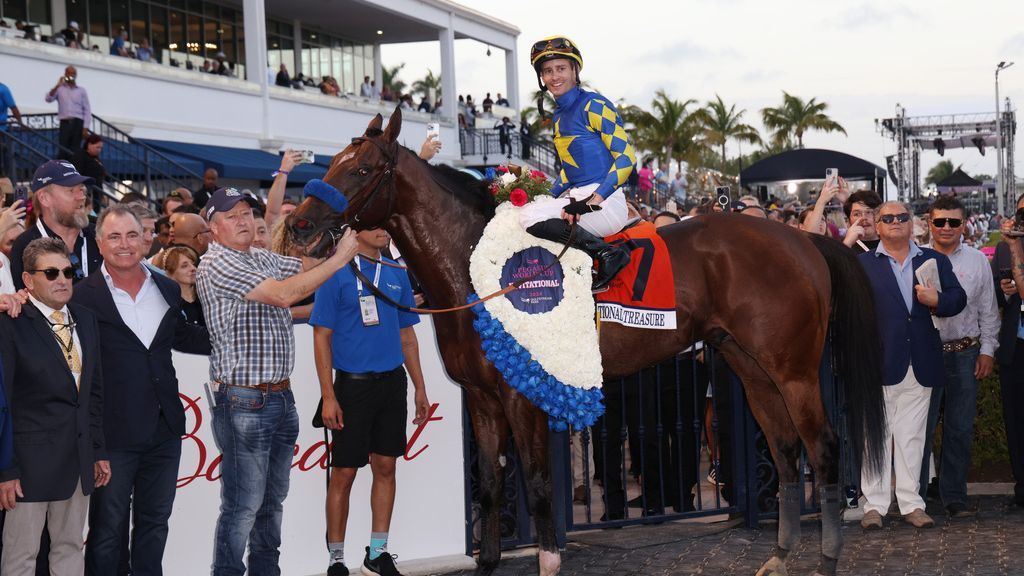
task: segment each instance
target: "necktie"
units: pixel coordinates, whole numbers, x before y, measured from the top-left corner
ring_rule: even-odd
[[[53,321],[52,327],[53,331],[61,346],[64,357],[70,369],[73,373],[80,374],[82,368],[80,354],[74,343],[73,334],[70,326],[66,323],[65,314],[61,311],[54,311],[50,317]]]

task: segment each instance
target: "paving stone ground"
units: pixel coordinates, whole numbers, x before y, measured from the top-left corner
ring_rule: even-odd
[[[843,523],[844,548],[837,574],[863,576],[930,576],[935,575],[1024,576],[1024,509],[1013,506],[1006,496],[979,496],[969,499],[977,514],[971,518],[949,519],[937,508],[928,512],[936,519],[936,528],[920,531],[896,518],[888,518],[882,531],[864,532],[856,521]],[[670,522],[659,525],[639,526],[616,530],[603,530],[573,535],[562,557],[562,576],[676,575],[753,576],[761,563],[769,557],[776,535],[774,523],[766,523],[753,531],[734,521],[712,524]],[[815,517],[804,517],[800,549],[791,552],[787,567],[792,576],[812,575],[819,558],[820,528]],[[516,576],[537,574],[536,556],[503,559],[495,576]],[[473,572],[457,572],[452,575],[467,576]]]

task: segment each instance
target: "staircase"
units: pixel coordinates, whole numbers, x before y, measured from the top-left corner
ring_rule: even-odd
[[[463,159],[467,160],[471,165],[476,164],[487,166],[511,162],[516,163],[524,163],[543,171],[551,176],[557,175],[560,170],[560,165],[556,151],[550,141],[531,137],[523,137],[514,132],[510,137],[510,143],[503,154],[500,145],[499,131],[495,129],[462,129],[460,133],[460,148]]]
[[[89,130],[103,138],[104,144],[100,159],[107,171],[107,180],[94,186],[93,193],[101,193],[115,200],[133,191],[155,202],[177,187],[196,189],[201,182],[201,176],[193,170],[145,143],[132,137],[100,117],[94,115]],[[0,171],[16,182],[28,182],[37,166],[49,159],[60,158],[70,159],[74,152],[58,144],[59,120],[56,114],[23,114],[23,126],[10,121],[0,133]]]

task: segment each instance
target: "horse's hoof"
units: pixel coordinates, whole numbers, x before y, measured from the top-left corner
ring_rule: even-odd
[[[786,569],[785,564],[781,559],[775,556],[763,564],[756,574],[756,576],[788,576],[788,573]]]
[[[556,576],[559,572],[561,563],[559,551],[548,551],[540,550],[538,554],[539,570],[539,576]]]

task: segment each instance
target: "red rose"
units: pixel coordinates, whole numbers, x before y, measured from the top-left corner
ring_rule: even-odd
[[[512,190],[509,197],[509,201],[515,206],[520,207],[526,204],[529,200],[526,192],[521,188],[517,188]]]
[[[547,178],[546,174],[544,172],[537,170],[533,170],[530,174],[532,178],[536,179],[537,180],[546,180]]]
[[[492,195],[496,195],[498,193],[499,189],[497,183],[492,183],[489,188],[489,189],[492,194]]]
[[[500,165],[495,169],[499,172],[504,173],[508,173],[509,171],[507,167],[502,165]]]

